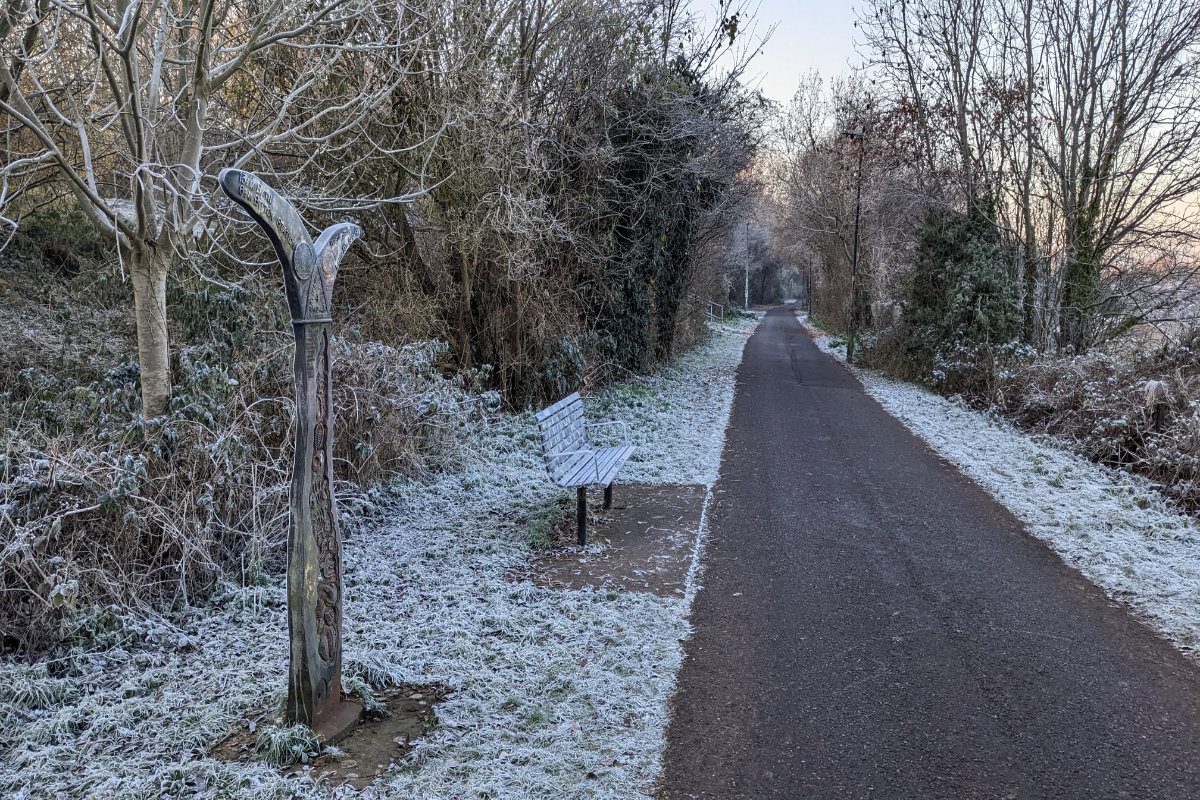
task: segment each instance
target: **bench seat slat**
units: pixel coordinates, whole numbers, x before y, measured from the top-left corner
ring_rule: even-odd
[[[619,471],[629,459],[632,455],[635,449],[633,445],[627,445],[607,449],[611,451],[611,456],[608,460],[606,465],[601,466],[599,483],[603,485],[608,485],[612,483]]]
[[[601,484],[605,483],[604,478],[611,470],[612,464],[620,457],[619,448],[605,448],[596,451],[594,459],[594,463],[592,481]]]
[[[576,487],[590,485],[607,485],[611,483],[620,469],[631,456],[635,449],[632,445],[598,449],[590,454],[574,457],[554,472],[556,482],[565,487]]]
[[[551,468],[551,473],[556,483],[564,487],[571,487],[579,485],[573,482],[575,476],[585,469],[590,469],[592,455],[585,453],[580,453],[565,457],[557,466]]]
[[[574,465],[573,470],[569,473],[564,473],[563,479],[568,482],[563,485],[579,487],[592,484],[596,482],[596,458],[594,453],[591,453],[582,461]]]
[[[594,482],[595,469],[594,468],[594,459],[589,458],[576,466],[574,470],[569,474],[565,474],[563,478],[563,485],[569,487],[577,487],[586,486]]]

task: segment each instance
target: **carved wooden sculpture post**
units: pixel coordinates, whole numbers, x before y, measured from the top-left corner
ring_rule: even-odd
[[[326,228],[314,243],[296,209],[253,174],[226,168],[218,177],[223,190],[260,225],[269,238],[281,263],[295,341],[296,436],[290,499],[287,580],[290,662],[286,720],[306,724],[331,741],[354,725],[361,711],[359,704],[341,698],[341,627],[342,573],[341,541],[333,491],[332,438],[333,416],[330,337],[331,298],[339,263],[352,243],[362,232],[356,225],[345,223]]]

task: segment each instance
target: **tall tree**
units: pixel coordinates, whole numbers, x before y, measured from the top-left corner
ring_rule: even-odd
[[[1144,320],[1190,284],[1179,273],[1164,281],[1160,271],[1171,250],[1200,241],[1197,221],[1183,219],[1184,203],[1200,190],[1200,7],[1188,0],[1021,0],[1015,4],[1001,0],[872,0],[862,18],[868,62],[878,72],[882,89],[899,105],[914,108],[926,165],[931,172],[954,171],[961,177],[958,202],[966,208],[981,200],[991,203],[1008,237],[1019,241],[1023,255],[1025,328],[1031,337],[1038,330],[1063,348],[1084,349],[1111,327]],[[1058,297],[1050,309],[1043,300]]]
[[[368,0],[337,0],[319,4],[280,0],[251,5],[206,0],[67,0],[54,3],[9,0],[0,29],[0,107],[9,136],[25,148],[0,163],[0,180],[10,189],[8,203],[16,203],[22,188],[52,173],[94,224],[116,243],[127,263],[134,296],[143,414],[151,418],[167,412],[171,391],[166,291],[167,276],[176,265],[200,252],[210,238],[212,213],[206,181],[222,166],[286,167],[283,182],[301,172],[315,153],[359,132],[401,73],[397,49],[406,40],[403,15]]]

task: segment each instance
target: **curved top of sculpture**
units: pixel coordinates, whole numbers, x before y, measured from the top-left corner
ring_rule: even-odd
[[[323,313],[329,308],[330,297],[340,262],[353,241],[362,235],[361,229],[353,223],[338,223],[324,230],[314,242],[302,217],[289,201],[252,173],[228,167],[219,173],[219,183],[226,194],[246,211],[266,232],[285,271],[285,277],[298,282],[308,282],[316,265],[320,267],[325,298]],[[304,292],[294,296],[289,285],[289,299],[303,305]],[[307,308],[293,308],[303,318]]]

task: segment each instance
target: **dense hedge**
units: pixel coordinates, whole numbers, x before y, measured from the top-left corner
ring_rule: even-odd
[[[950,392],[975,391],[992,380],[995,362],[1026,352],[1021,338],[1023,326],[1015,253],[1004,245],[994,223],[987,214],[979,211],[968,214],[937,208],[930,210],[917,232],[914,265],[907,283],[898,325],[868,336],[867,361]]]

